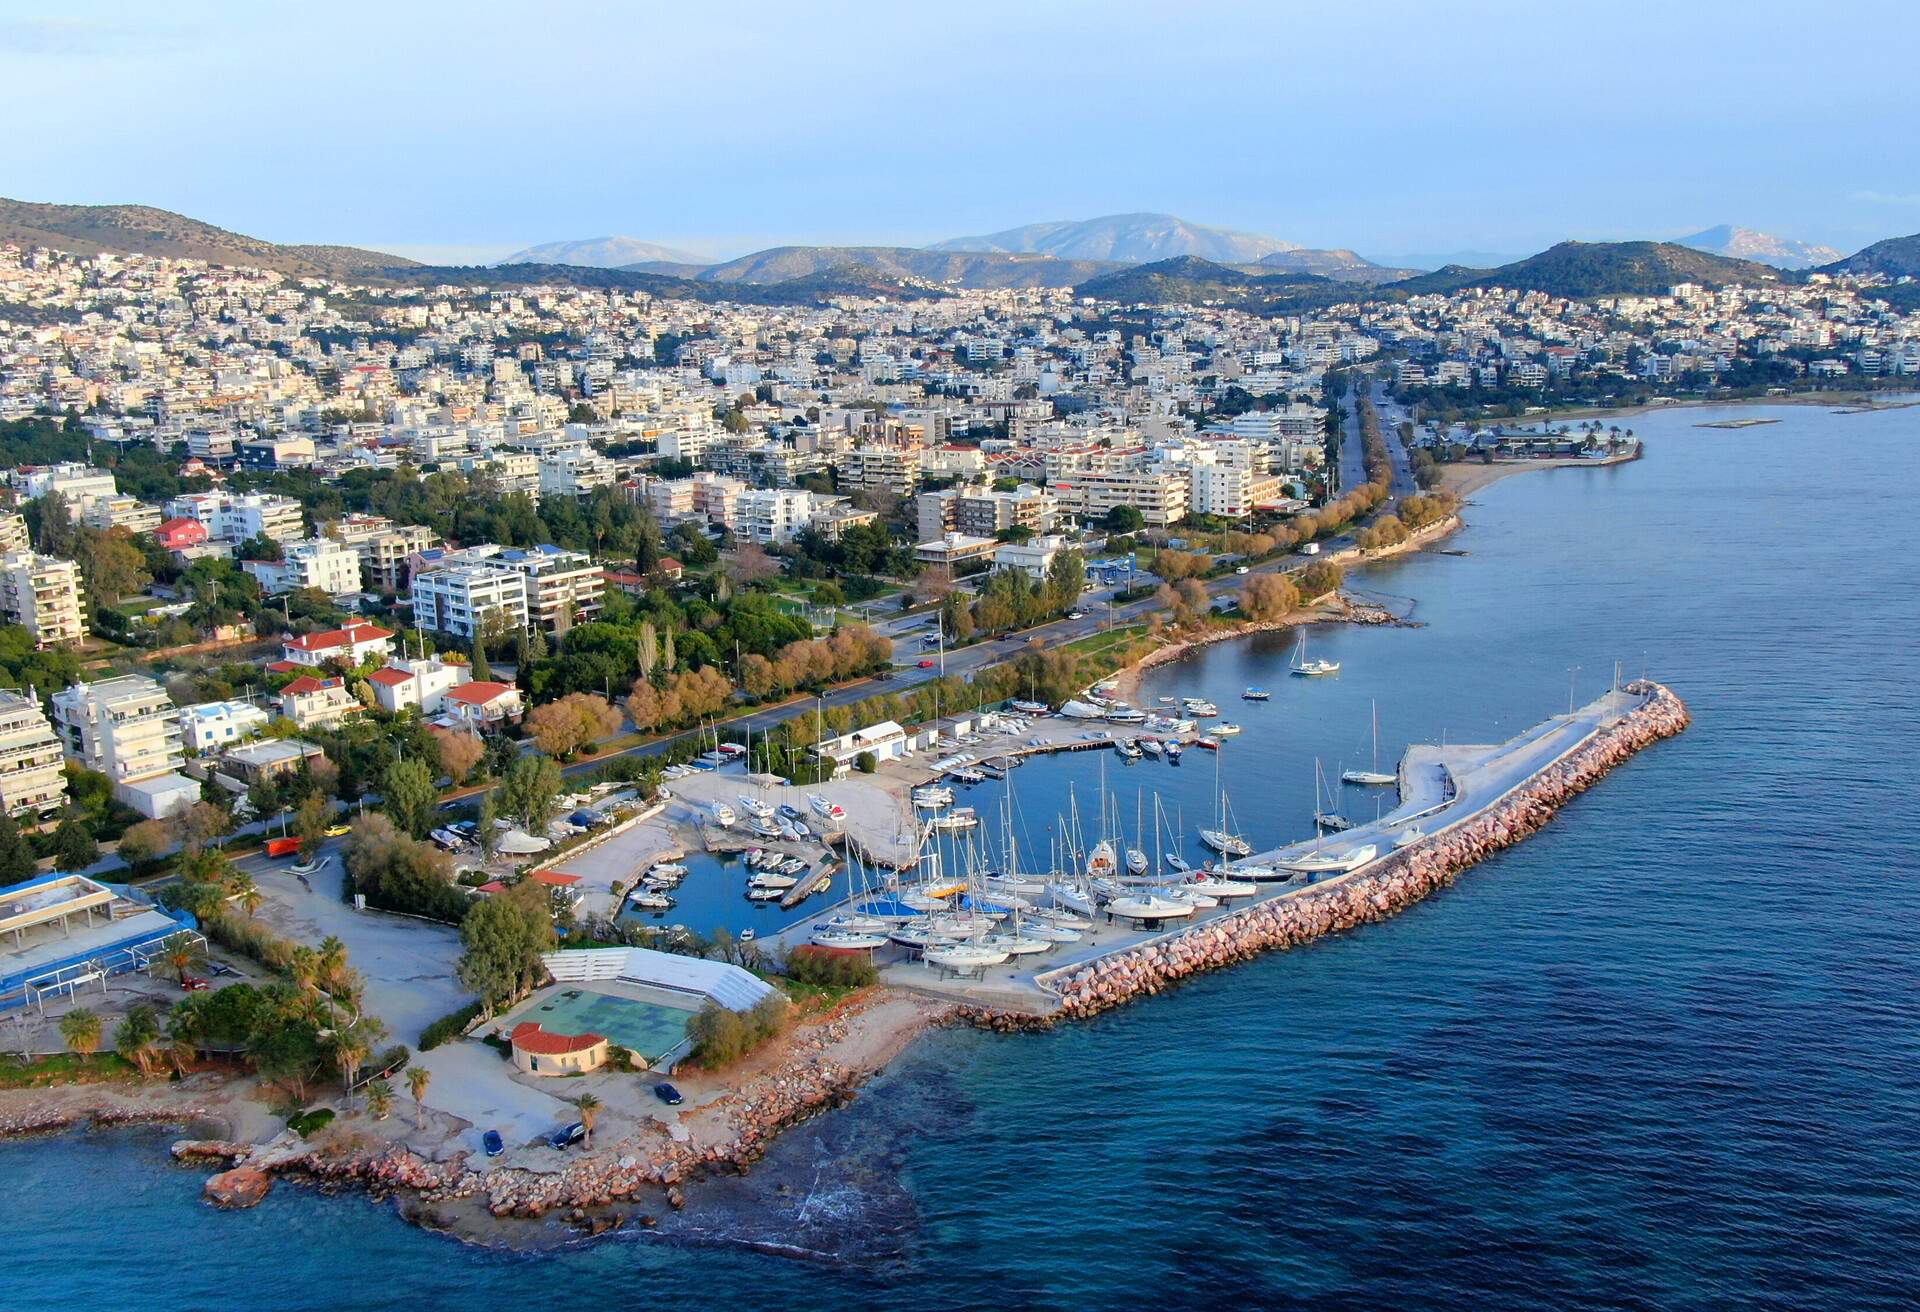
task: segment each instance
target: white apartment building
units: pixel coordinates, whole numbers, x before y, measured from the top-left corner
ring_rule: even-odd
[[[30,536],[23,516],[17,513],[0,515],[0,555],[27,550],[30,545]]]
[[[536,623],[546,632],[559,633],[594,618],[603,610],[604,573],[587,554],[547,544],[526,548],[508,548],[493,544],[482,544],[437,556],[431,563],[434,570],[451,566],[481,566],[508,569],[525,578],[523,623]]]
[[[997,548],[993,556],[995,569],[1020,569],[1037,582],[1044,582],[1055,559],[1066,546],[1066,538],[1056,535],[1046,535],[1031,539],[1025,543],[1006,543]]]
[[[0,809],[17,818],[44,817],[58,810],[68,799],[61,744],[35,698],[12,692],[0,692]]]
[[[96,499],[117,495],[117,487],[112,473],[76,462],[66,462],[51,465],[23,467],[10,473],[10,481],[20,501],[32,501],[58,491],[72,510],[82,510]]]
[[[140,501],[132,496],[116,494],[93,500],[82,513],[82,520],[87,526],[103,531],[115,528],[125,528],[131,533],[146,533],[158,528],[163,519],[159,508]]]
[[[527,578],[518,571],[491,563],[461,564],[436,564],[434,568],[417,571],[409,582],[415,625],[421,629],[471,640],[484,628],[488,614],[499,613],[503,632],[526,628],[528,620]]]
[[[89,684],[75,684],[52,696],[54,726],[66,757],[111,779],[116,797],[148,817],[159,819],[185,809],[199,798],[199,784],[176,773],[183,762],[182,747],[183,732],[173,703],[160,683],[144,676],[128,675]]]
[[[409,557],[437,546],[439,538],[427,527],[415,525],[397,525],[384,516],[355,515],[346,517],[326,526],[326,535],[344,544],[360,557],[364,586],[389,592],[399,592],[406,586]]]
[[[271,718],[265,710],[246,701],[232,700],[206,703],[180,708],[179,718],[185,751],[193,757],[224,749],[265,729]]]
[[[315,588],[331,596],[342,596],[359,592],[362,586],[361,557],[348,546],[331,538],[321,537],[294,542],[283,547],[283,560],[276,562],[242,561],[242,568],[260,580],[263,593],[277,595],[305,588]]]
[[[539,461],[539,492],[544,495],[582,496],[598,487],[610,486],[616,481],[617,471],[613,463],[597,451],[585,450],[548,455]]]
[[[1188,514],[1190,498],[1190,478],[1186,470],[1174,465],[1155,464],[1081,475],[1072,482],[1057,484],[1051,489],[1063,510],[1069,510],[1090,521],[1103,519],[1113,508],[1125,505],[1139,510],[1147,526],[1162,527],[1181,521]]]
[[[732,502],[729,526],[738,538],[764,544],[783,544],[789,542],[807,525],[827,502],[844,502],[844,498],[821,498],[806,490],[787,488],[746,490]]]
[[[80,641],[88,634],[80,573],[74,561],[45,556],[29,550],[0,555],[0,617],[24,628],[32,635],[37,648]]]
[[[284,543],[296,541],[304,536],[304,522],[300,503],[290,498],[264,494],[235,495],[223,492],[192,493],[169,501],[166,507],[167,518],[193,518],[207,527],[209,540],[239,543],[258,536]]]

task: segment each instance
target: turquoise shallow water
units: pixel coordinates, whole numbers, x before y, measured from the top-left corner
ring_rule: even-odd
[[[1914,800],[1916,590],[1903,530],[1919,465],[1920,410],[1859,417],[1780,407],[1778,424],[1734,432],[1693,428],[1703,411],[1635,419],[1651,453],[1634,466],[1518,476],[1482,492],[1454,557],[1422,556],[1374,570],[1359,586],[1413,601],[1420,630],[1342,629],[1314,639],[1344,674],[1316,684],[1282,677],[1285,643],[1226,644],[1155,674],[1148,695],[1204,692],[1249,728],[1223,763],[1241,825],[1259,842],[1303,832],[1313,802],[1313,762],[1359,764],[1377,699],[1385,754],[1419,738],[1483,741],[1526,727],[1579,691],[1599,692],[1617,659],[1668,681],[1695,709],[1695,727],[1619,769],[1537,836],[1390,923],[1201,979],[1155,1000],[1042,1037],[936,1034],[850,1110],[790,1139],[756,1178],[801,1185],[757,1204],[782,1236],[802,1195],[821,1248],[885,1236],[883,1264],[802,1262],[734,1248],[623,1240],[534,1259],[476,1252],[409,1228],[375,1205],[282,1187],[256,1212],[223,1216],[197,1203],[199,1176],[163,1163],[164,1135],[104,1134],[0,1146],[7,1307],[210,1308],[257,1300],[290,1309],[392,1305],[786,1307],[809,1300],[923,1308],[1262,1305],[1530,1308],[1911,1307],[1920,1279],[1919,809]],[[1157,794],[1192,827],[1210,807],[1213,762],[1196,752],[1183,764],[1107,768],[1127,822]],[[1098,781],[1096,753],[1016,772],[1024,828],[1041,846],[1070,780],[1084,803]],[[1265,707],[1238,702],[1248,682],[1275,690]]]

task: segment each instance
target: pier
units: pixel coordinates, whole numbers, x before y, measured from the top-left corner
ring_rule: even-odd
[[[1272,848],[1233,863],[1235,868],[1279,867],[1304,857],[1375,847],[1375,854],[1349,872],[1262,882],[1259,896],[1149,929],[1110,922],[1103,911],[1082,941],[1037,958],[1020,959],[955,979],[914,960],[887,961],[881,968],[883,982],[963,1005],[980,1022],[1001,1026],[1087,1015],[1161,988],[1175,979],[1390,915],[1451,881],[1461,870],[1534,831],[1561,805],[1639,749],[1683,730],[1689,717],[1682,701],[1662,685],[1641,680],[1495,745],[1410,747],[1401,760],[1398,803],[1390,814],[1340,833]],[[807,941],[804,924],[780,936],[785,948]]]

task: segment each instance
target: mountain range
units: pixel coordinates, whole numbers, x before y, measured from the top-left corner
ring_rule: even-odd
[[[1841,252],[1830,247],[1807,243],[1734,225],[1723,224],[1677,239],[1677,244],[1723,256],[1757,262],[1788,270],[1799,270],[1830,263],[1841,258]]]
[[[146,205],[71,206],[0,200],[0,242],[90,253],[148,254],[262,268],[298,276],[418,286],[444,282],[475,286],[557,283],[629,289],[665,297],[767,304],[817,304],[839,296],[940,297],[957,288],[1072,287],[1084,294],[1142,304],[1205,302],[1269,311],[1496,286],[1577,298],[1660,293],[1679,281],[1711,286],[1803,281],[1800,271],[1701,248],[1714,245],[1784,260],[1824,254],[1823,249],[1728,226],[1696,234],[1686,242],[1564,242],[1538,254],[1486,268],[1455,263],[1426,274],[1376,265],[1349,250],[1316,250],[1155,215],[1112,216],[1079,224],[1045,224],[922,248],[879,246],[788,246],[708,265],[666,248],[618,237],[529,248],[496,266],[429,266],[394,255],[346,246],[274,244]],[[1854,255],[1822,264],[1817,270],[1920,278],[1920,234],[1878,242]],[[1188,243],[1210,243],[1232,260],[1212,260],[1187,251],[1159,260],[1088,258],[1070,252],[1094,249],[1125,256]],[[1044,250],[976,250],[953,248],[970,241],[1050,247]],[[614,260],[636,254],[646,257],[618,267],[556,261]],[[1887,288],[1889,298],[1911,299],[1912,287]]]
[[[626,236],[609,236],[582,240],[549,242],[524,249],[499,260],[500,264],[545,264],[600,268],[633,267],[644,263],[699,267],[708,263],[696,255]]]

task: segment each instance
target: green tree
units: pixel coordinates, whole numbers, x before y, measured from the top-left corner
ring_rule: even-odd
[[[471,676],[476,681],[492,681],[492,672],[488,662],[485,644],[481,637],[476,634],[471,649]]]
[[[545,887],[528,879],[501,894],[483,899],[469,911],[461,926],[463,953],[458,966],[459,983],[479,995],[490,1013],[524,995],[539,978],[541,953],[552,949],[556,942]]]
[[[99,848],[91,832],[76,816],[69,814],[62,821],[54,835],[53,848],[56,869],[67,874],[83,870],[100,860]]]
[[[584,1131],[584,1146],[590,1149],[592,1133],[598,1112],[602,1104],[594,1094],[587,1092],[581,1094],[574,1100]]]
[[[475,838],[483,858],[489,861],[493,858],[497,844],[498,832],[496,822],[498,818],[493,793],[489,792],[482,796],[476,820]]]
[[[1135,534],[1145,527],[1144,514],[1137,508],[1130,505],[1116,505],[1110,509],[1105,517],[1104,526],[1109,533],[1120,534]]]
[[[144,1076],[153,1074],[158,1066],[162,1035],[157,1015],[151,1006],[139,1004],[131,1008],[115,1031],[114,1046],[117,1053],[137,1068]]]
[[[561,790],[562,778],[558,764],[548,757],[523,753],[508,767],[498,791],[499,805],[506,815],[515,820],[531,835],[543,834],[552,815],[554,802]]]
[[[386,1120],[391,1112],[395,1095],[392,1085],[384,1079],[375,1079],[366,1086],[366,1102],[369,1113],[377,1120]]]
[[[406,1073],[407,1084],[410,1095],[416,1103],[416,1127],[424,1129],[425,1110],[423,1099],[432,1078],[430,1071],[423,1067],[416,1065],[409,1067]]]
[[[431,828],[438,803],[438,793],[431,770],[422,762],[404,758],[391,763],[384,772],[382,792],[385,811],[399,829],[417,839],[424,838]]]
[[[316,857],[326,838],[326,831],[332,821],[332,808],[320,792],[312,792],[307,795],[296,812],[293,829],[299,839],[301,855],[310,860]]]
[[[16,884],[31,878],[39,873],[39,867],[26,841],[21,834],[12,816],[0,809],[0,886]]]
[[[88,1008],[78,1007],[63,1015],[59,1022],[59,1032],[70,1049],[84,1058],[91,1056],[98,1048],[102,1035],[102,1023],[98,1014]]]

